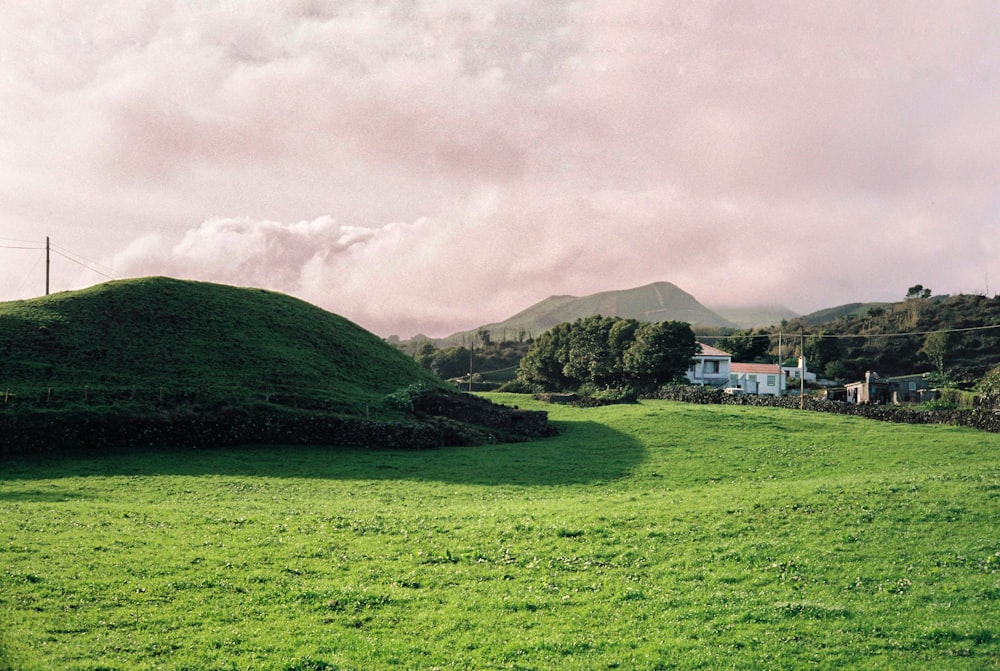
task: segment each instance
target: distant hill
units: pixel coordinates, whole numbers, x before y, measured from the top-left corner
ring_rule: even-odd
[[[736,327],[737,325],[705,307],[691,295],[669,282],[658,282],[644,286],[623,290],[601,292],[581,297],[566,295],[552,296],[526,309],[503,321],[486,325],[475,330],[456,333],[445,340],[452,342],[461,342],[485,327],[494,339],[508,338],[513,339],[522,331],[529,337],[536,336],[558,324],[594,315],[634,319],[641,321],[683,321],[702,327]]]
[[[764,327],[781,324],[781,322],[797,318],[798,314],[783,306],[730,307],[713,307],[711,309],[726,320],[735,324],[742,329]]]
[[[802,321],[806,324],[812,326],[818,325],[844,318],[859,317],[864,317],[873,309],[885,309],[891,307],[894,303],[878,302],[871,303],[851,303],[821,310],[802,316]]]
[[[191,391],[206,398],[248,401],[298,397],[304,403],[319,402],[345,413],[363,413],[386,394],[408,385],[443,386],[443,382],[377,337],[348,320],[290,296],[263,290],[157,277],[110,282],[86,289],[23,301],[0,303],[0,380],[11,389],[91,390],[94,394],[103,389],[118,394],[134,389],[139,393]]]
[[[1000,363],[1000,296],[960,295],[914,298],[892,303],[853,303],[813,313],[769,329],[773,354],[777,335],[783,330],[787,344],[783,355],[796,350],[793,333],[804,332],[810,355],[809,368],[831,379],[862,379],[867,370],[884,375],[900,375],[935,371],[938,367],[958,381],[973,380]],[[812,335],[824,336],[809,344]]]

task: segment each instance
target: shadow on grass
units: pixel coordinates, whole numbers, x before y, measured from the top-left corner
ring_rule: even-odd
[[[160,450],[143,454],[130,453],[80,457],[69,456],[20,459],[1,464],[0,481],[117,475],[138,476],[178,475],[183,476],[219,475],[356,480],[405,480],[487,485],[565,485],[604,482],[626,476],[645,459],[646,448],[632,437],[596,422],[555,422],[561,435],[536,442],[424,450],[377,450],[337,447],[256,446],[202,450]],[[18,495],[25,500],[33,500],[30,491]]]

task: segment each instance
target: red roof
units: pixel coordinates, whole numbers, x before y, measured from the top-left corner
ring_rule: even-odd
[[[781,374],[781,368],[776,364],[735,363],[732,363],[729,370],[733,373],[764,374]]]
[[[701,343],[697,343],[700,347],[700,354],[704,356],[730,357],[733,356],[729,353],[708,345]]]

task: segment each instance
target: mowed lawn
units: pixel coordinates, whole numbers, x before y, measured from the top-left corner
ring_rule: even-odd
[[[1000,669],[1000,436],[951,427],[883,424],[861,419],[787,410],[646,403],[586,410],[544,405],[563,432],[559,437],[535,443],[413,452],[279,446],[0,462],[0,670],[140,670],[585,669]],[[493,396],[504,403],[542,408],[525,397]]]

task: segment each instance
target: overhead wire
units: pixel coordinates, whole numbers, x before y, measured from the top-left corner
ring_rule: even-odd
[[[114,269],[100,263],[87,258],[58,245],[50,244],[51,250],[66,259],[111,280],[118,279],[110,273],[117,273]],[[96,267],[94,266],[102,266],[107,272]]]
[[[838,339],[861,338],[879,338],[908,337],[941,333],[955,333],[994,329],[1000,328],[1000,324],[982,326],[907,332],[877,333],[842,334],[824,333],[811,333],[807,331],[787,331],[777,335],[786,335],[790,341],[803,336],[811,338],[833,338]],[[771,333],[759,333],[757,334],[703,335],[696,336],[698,340],[718,340],[732,337],[757,339],[758,338],[773,338],[777,334]]]

